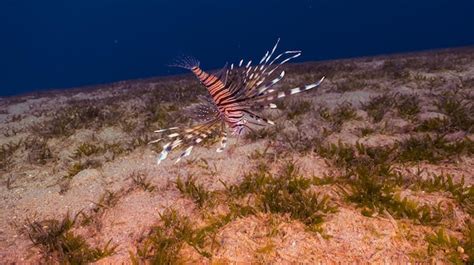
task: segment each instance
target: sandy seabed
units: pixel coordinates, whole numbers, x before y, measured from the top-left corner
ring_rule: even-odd
[[[158,251],[152,249],[146,256],[139,253],[157,230],[166,231],[168,238],[177,237],[180,243],[164,251],[174,262],[201,264],[236,264],[259,263],[284,264],[344,263],[473,262],[473,255],[473,230],[474,190],[474,146],[474,49],[464,48],[430,52],[289,65],[286,80],[277,86],[289,87],[310,83],[325,75],[327,79],[318,89],[290,98],[278,104],[282,109],[264,111],[265,116],[271,117],[278,125],[252,133],[236,142],[232,137],[225,153],[215,153],[217,143],[196,147],[189,158],[177,164],[170,158],[158,166],[155,161],[161,146],[146,144],[155,137],[153,130],[192,122],[182,110],[195,103],[194,98],[207,92],[190,75],[113,83],[109,85],[46,92],[0,99],[0,125],[2,152],[0,156],[0,264],[30,264],[71,262],[67,252],[44,246],[30,229],[37,224],[47,232],[54,220],[63,221],[68,212],[72,217],[79,213],[76,222],[67,232],[84,239],[89,248],[115,246],[113,253],[103,258],[84,260],[100,264],[152,263]],[[378,151],[399,146],[386,162],[402,179],[391,193],[411,201],[419,207],[425,206],[431,209],[429,220],[385,206],[371,208],[350,198],[358,173],[351,174],[355,162],[321,148],[330,145],[352,147],[360,144]],[[226,186],[237,186],[264,165],[266,174],[277,178],[289,163],[295,164],[298,176],[312,181],[307,190],[319,196],[327,196],[334,211],[323,212],[317,230],[287,207],[285,211],[259,207],[265,197],[250,193],[232,201]],[[255,208],[254,212],[234,216],[211,231],[195,244],[164,228],[162,215],[172,209],[196,229],[205,227],[231,211],[230,202],[247,203]],[[195,193],[177,188],[177,179],[191,179],[202,191]],[[429,239],[441,231],[451,238],[450,244],[438,245]],[[428,185],[426,181],[440,176],[453,179],[453,185]],[[314,178],[333,178],[321,185]],[[373,160],[383,155],[376,153],[374,157],[364,154]]]

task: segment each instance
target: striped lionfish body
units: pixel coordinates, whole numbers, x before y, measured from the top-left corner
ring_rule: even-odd
[[[217,74],[210,74],[201,69],[198,61],[192,58],[187,58],[174,65],[191,70],[194,74],[207,89],[210,97],[201,97],[201,102],[193,111],[196,117],[203,121],[199,124],[189,128],[175,127],[154,131],[160,133],[167,133],[166,137],[171,141],[163,145],[163,150],[158,158],[158,163],[164,160],[172,150],[179,148],[185,149],[176,160],[176,162],[189,155],[195,145],[210,137],[221,137],[220,146],[216,152],[222,152],[227,145],[227,128],[231,129],[232,134],[240,136],[253,126],[264,126],[268,124],[272,125],[276,123],[254,113],[254,111],[269,108],[277,108],[273,102],[284,97],[309,90],[320,85],[324,77],[317,82],[305,86],[288,89],[277,88],[273,86],[283,79],[285,72],[275,73],[281,65],[301,55],[301,51],[286,51],[271,59],[279,43],[279,39],[271,51],[267,51],[259,63],[253,66],[251,61],[243,65],[242,59],[236,67],[232,64],[229,68],[225,67]],[[162,138],[151,142],[156,144]]]

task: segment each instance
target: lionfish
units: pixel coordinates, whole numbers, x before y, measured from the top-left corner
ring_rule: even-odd
[[[162,151],[157,160],[158,164],[165,160],[170,152],[178,148],[185,149],[176,159],[176,163],[185,157],[190,155],[193,147],[206,139],[218,137],[220,141],[220,145],[216,151],[221,153],[227,145],[227,130],[230,129],[232,135],[241,136],[248,129],[252,130],[251,126],[275,125],[273,121],[257,115],[254,110],[274,109],[278,108],[273,102],[287,96],[310,90],[320,85],[324,79],[324,76],[317,82],[303,86],[289,89],[278,88],[274,86],[285,77],[285,71],[274,72],[283,64],[301,55],[301,51],[285,51],[272,58],[280,40],[278,39],[271,51],[267,51],[258,64],[254,65],[249,60],[245,65],[243,59],[235,66],[231,63],[230,68],[226,66],[216,74],[210,74],[201,69],[199,61],[193,58],[183,58],[173,66],[189,69],[207,89],[209,93],[208,97],[199,96],[200,102],[193,110],[194,115],[202,121],[195,126],[187,128],[173,127],[165,129],[156,130],[155,133],[165,133],[170,142],[165,144]],[[155,143],[163,140],[160,138],[149,143]]]

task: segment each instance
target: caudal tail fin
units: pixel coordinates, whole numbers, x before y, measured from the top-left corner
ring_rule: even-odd
[[[186,69],[190,70],[196,67],[199,67],[200,63],[197,59],[191,56],[181,56],[177,58],[176,58],[173,63],[168,66],[175,67],[177,67]]]

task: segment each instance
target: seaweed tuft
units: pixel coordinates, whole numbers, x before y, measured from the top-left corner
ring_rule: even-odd
[[[74,234],[72,231],[76,223],[79,213],[72,218],[68,212],[62,220],[51,219],[40,221],[27,222],[26,226],[28,236],[34,246],[40,249],[44,259],[48,262],[58,262],[62,264],[86,264],[97,261],[101,259],[114,254],[117,246],[113,245],[108,242],[102,247],[91,247],[83,237]]]

